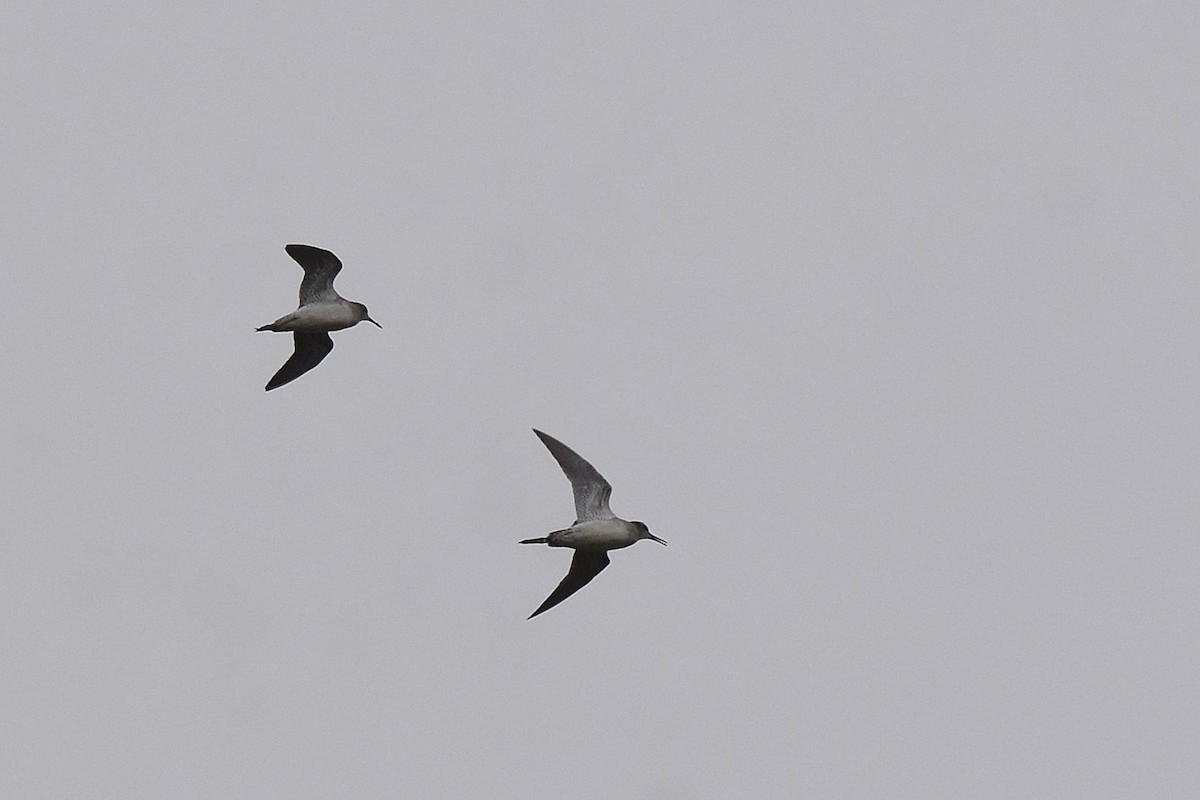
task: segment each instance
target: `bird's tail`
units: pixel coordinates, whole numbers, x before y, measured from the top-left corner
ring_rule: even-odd
[[[523,540],[520,541],[521,544],[540,544],[544,543],[553,546],[570,546],[562,544],[562,535],[567,533],[571,529],[564,529],[551,532],[547,536]]]

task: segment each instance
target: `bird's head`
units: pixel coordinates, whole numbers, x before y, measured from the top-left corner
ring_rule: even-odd
[[[358,315],[358,320],[370,322],[378,327],[383,328],[380,324],[370,318],[367,307],[361,303],[352,303]]]
[[[649,539],[667,546],[667,542],[651,533],[645,523],[638,521],[632,521],[631,523],[637,531],[639,540],[644,539]]]

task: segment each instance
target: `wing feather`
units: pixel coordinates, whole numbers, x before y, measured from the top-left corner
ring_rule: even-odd
[[[333,288],[333,281],[342,268],[340,260],[330,251],[304,244],[290,244],[285,247],[286,252],[303,268],[305,274],[300,287],[299,298],[301,306],[314,302],[336,299],[338,295]]]
[[[592,465],[560,441],[534,428],[535,433],[555,458],[572,486],[576,510],[577,521],[615,518],[609,506],[611,486]]]
[[[333,348],[333,340],[326,331],[294,331],[294,353],[275,374],[265,387],[267,391],[280,387],[296,379],[319,364]]]
[[[529,618],[529,620],[560,603],[591,581],[597,575],[611,562],[606,551],[592,550],[576,550],[568,573],[555,589]]]

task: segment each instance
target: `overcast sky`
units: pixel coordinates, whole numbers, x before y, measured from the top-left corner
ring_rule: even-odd
[[[18,798],[445,798],[696,800],[826,798],[1192,798],[1200,796],[1200,154],[1200,7],[1188,2],[438,3],[15,3],[0,13],[0,226],[5,264],[0,432],[0,796]],[[548,614],[525,620],[565,574],[570,553],[516,544],[572,522],[570,487],[532,426],[574,447],[614,484],[613,509],[671,542],[617,551],[607,572]],[[294,308],[301,271],[282,249],[292,241],[331,248],[345,263],[337,288],[382,323],[335,333],[336,350],[315,371],[268,395],[262,387],[291,352],[290,336],[253,330]]]

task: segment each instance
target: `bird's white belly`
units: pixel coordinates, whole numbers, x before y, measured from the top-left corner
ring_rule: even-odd
[[[624,520],[615,519],[585,521],[552,535],[549,544],[553,546],[587,549],[610,550],[630,546],[638,540],[636,529]]]
[[[291,330],[334,331],[351,327],[358,321],[349,306],[340,302],[311,304],[302,306],[275,324],[282,330]]]

